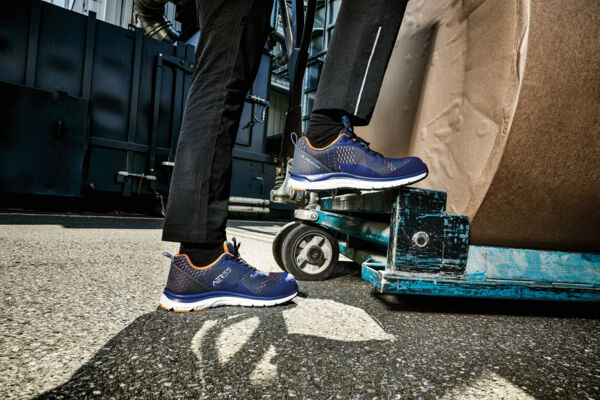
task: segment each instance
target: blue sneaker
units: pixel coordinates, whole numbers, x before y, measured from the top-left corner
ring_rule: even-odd
[[[364,190],[388,189],[410,184],[424,179],[428,173],[427,167],[418,157],[396,158],[386,158],[369,148],[369,143],[360,138],[354,133],[348,117],[344,116],[343,120],[345,127],[331,144],[322,148],[314,148],[305,136],[297,140],[293,161],[293,166],[289,177],[288,186],[293,189],[306,190],[357,189]]]
[[[206,266],[194,266],[186,254],[178,254],[174,256],[168,253],[162,253],[171,259],[171,265],[166,287],[158,304],[165,309],[180,312],[197,311],[225,305],[244,306],[271,306],[287,302],[297,295],[298,288],[295,278],[287,272],[281,273],[269,273],[260,271],[247,264],[239,255],[239,245],[233,238],[233,243],[224,242],[224,253],[214,262]]]

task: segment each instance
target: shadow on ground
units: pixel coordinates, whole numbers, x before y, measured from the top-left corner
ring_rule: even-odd
[[[0,225],[60,225],[66,228],[107,229],[162,229],[164,220],[162,217],[154,217],[142,215],[133,215],[129,214],[99,215],[93,214],[87,215],[79,213],[75,214],[51,214],[37,213],[33,214],[29,213],[16,213],[5,212],[0,215]],[[283,222],[279,221],[228,220],[228,228],[235,228],[247,231],[250,233],[256,233],[269,234],[264,228],[274,229],[273,236]]]
[[[523,316],[570,318],[600,319],[600,308],[597,303],[576,303],[560,302],[481,299],[423,296],[401,295],[390,295],[373,292],[373,296],[379,300],[390,311],[405,311],[436,313],[470,314],[487,315]]]
[[[33,218],[31,214],[5,213],[0,215],[0,225],[59,225],[71,229],[163,229],[163,219],[158,217],[128,216],[109,216],[87,215],[75,214],[71,215],[65,214],[58,215],[46,214],[35,214]]]
[[[346,349],[348,342],[329,338],[342,337],[343,333],[331,331],[320,336],[295,333],[283,314],[299,306],[294,303],[272,309],[253,309],[227,308],[195,313],[172,313],[161,309],[138,318],[109,342],[87,363],[76,372],[67,383],[37,397],[41,399],[78,398],[213,398],[221,396],[229,398],[262,398],[265,393],[276,398],[296,393],[310,393],[314,396],[331,397],[331,390],[348,393],[348,383],[351,391],[359,375],[353,373],[354,363],[346,365],[334,374],[330,358],[349,353],[359,356],[361,351],[394,338],[377,326],[369,331],[370,336],[381,335],[382,340],[351,336],[351,341],[358,344],[354,349]],[[374,370],[368,380],[376,379]],[[299,318],[307,317],[305,312]]]
[[[599,372],[594,342],[586,344],[587,327],[578,327],[566,341],[562,329],[570,330],[564,319],[559,321],[558,332],[552,332],[551,323],[557,319],[542,319],[540,315],[578,318],[582,316],[579,305],[556,309],[556,304],[538,303],[525,306],[524,303],[375,295],[359,283],[360,277],[345,273],[351,270],[350,265],[341,265],[337,277],[324,282],[302,282],[303,294],[287,305],[271,308],[250,309],[229,307],[194,313],[176,313],[159,310],[139,317],[104,346],[64,384],[39,396],[38,399],[81,398],[279,398],[293,396],[300,398],[392,398],[399,393],[404,398],[435,398],[474,391],[485,397],[499,391],[507,398],[525,398],[530,395],[542,398],[563,398],[567,387],[573,397],[593,397],[599,393],[595,377]],[[583,375],[569,353],[577,350],[590,353],[583,359],[593,367]],[[346,294],[342,303],[335,287],[346,287],[351,282],[360,295]],[[586,308],[583,317],[592,318],[599,316]],[[331,294],[330,299],[316,298],[318,292]]]

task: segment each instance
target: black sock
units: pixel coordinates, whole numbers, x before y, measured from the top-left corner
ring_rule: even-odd
[[[307,131],[305,135],[312,146],[320,148],[331,144],[337,137],[344,126],[342,122],[342,118],[345,113],[340,110],[320,110],[312,112]]]
[[[216,260],[224,251],[223,242],[206,242],[204,243],[181,243],[179,253],[187,255],[195,266],[205,266]]]

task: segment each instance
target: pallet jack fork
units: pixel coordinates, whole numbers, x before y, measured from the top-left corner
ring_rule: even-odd
[[[326,278],[334,268],[338,252],[361,264],[361,276],[381,293],[503,299],[593,302],[600,302],[600,254],[507,248],[469,245],[469,219],[464,216],[447,214],[446,209],[446,194],[442,192],[405,187],[401,189],[322,198],[316,209],[299,209],[295,211],[296,221],[289,224],[280,231],[273,244],[275,258],[281,266],[301,279],[317,280]],[[380,249],[387,249],[387,255],[383,255]]]

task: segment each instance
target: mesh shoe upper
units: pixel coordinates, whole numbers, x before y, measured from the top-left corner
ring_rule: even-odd
[[[224,253],[213,263],[207,266],[201,267],[193,265],[188,257],[183,254],[174,255],[171,265],[171,269],[166,289],[175,294],[193,294],[208,293],[216,291],[221,292],[231,292],[242,295],[267,298],[288,295],[297,291],[297,285],[293,276],[288,273],[269,273],[258,270],[250,266],[240,257],[236,244],[226,243]]]
[[[313,148],[305,137],[300,138],[296,144],[292,173],[303,175],[311,175],[336,172],[347,173],[359,176],[378,178],[384,177],[389,178],[421,173],[427,170],[425,165],[418,157],[396,158],[386,158],[368,148],[368,144],[357,139],[354,135],[344,129],[335,141],[327,147],[320,149]]]

